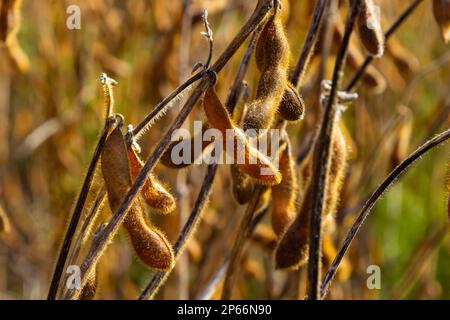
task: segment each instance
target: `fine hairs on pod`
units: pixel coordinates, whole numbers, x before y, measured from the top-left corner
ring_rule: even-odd
[[[366,50],[372,55],[376,57],[380,57],[384,54],[385,40],[384,34],[382,30],[381,25],[378,9],[373,2],[373,0],[363,0],[361,3],[361,9],[358,16],[357,23],[357,27],[359,32],[359,36],[362,43]]]
[[[281,101],[278,107],[278,113],[285,121],[297,121],[303,119],[305,110],[304,101],[293,84],[286,80],[286,83]],[[266,32],[271,31],[264,29],[257,41],[255,52],[255,60],[259,71],[264,72],[267,68],[267,64],[269,65],[273,63],[269,57],[266,57],[265,51],[268,51],[266,40],[267,37]],[[283,5],[282,11],[277,13],[279,16],[283,12],[285,17],[287,8]],[[277,27],[282,28],[282,21]],[[288,46],[287,50],[290,56],[289,48]]]
[[[138,196],[126,215],[123,223],[136,254],[145,265],[151,268],[162,270],[170,269],[174,263],[174,258],[172,247],[164,235],[146,219],[145,210],[141,200],[141,196]],[[116,211],[124,197],[130,188],[132,182],[126,142],[119,128],[115,128],[108,137],[101,155],[102,172],[107,192],[109,204],[112,212]]]
[[[244,130],[251,129],[267,129],[272,125],[278,107],[282,100],[284,92],[288,82],[287,80],[290,55],[289,43],[286,37],[281,15],[278,11],[280,9],[275,9],[274,13],[266,24],[259,37],[255,51],[255,55],[257,64],[261,69],[261,74],[256,94],[255,100],[248,106],[243,125]]]
[[[223,146],[227,146],[227,132],[229,129],[233,137],[233,150],[225,150],[233,153],[235,164],[236,162],[240,169],[258,182],[263,185],[270,186],[280,183],[281,179],[281,174],[275,167],[268,158],[251,145],[244,133],[234,124],[228,112],[219,99],[213,87],[211,85],[205,92],[203,103],[203,107],[207,118],[212,128],[219,130],[222,134],[223,138]],[[239,158],[239,152],[244,152],[242,162]]]
[[[301,178],[308,181],[307,189],[302,201],[301,208],[295,219],[282,236],[275,253],[275,263],[277,269],[284,268],[298,268],[302,266],[306,263],[308,258],[309,238],[309,226],[311,210],[311,185],[310,178]],[[332,139],[330,149],[330,164],[328,168],[325,188],[324,193],[324,200],[322,212],[324,222],[328,216],[333,216],[337,209],[342,189],[343,180],[345,176],[348,150],[342,133],[337,122],[332,133]],[[306,172],[312,170],[311,164],[303,166],[306,168],[305,174],[311,177],[311,172]],[[312,157],[309,156],[304,159],[311,163]]]
[[[167,189],[153,174],[149,174],[141,190],[141,195],[145,202],[154,210],[159,213],[166,214],[171,212],[175,210],[176,204],[175,200],[171,193]],[[127,151],[130,168],[131,173],[132,181],[134,181],[143,167],[143,163],[139,156],[131,145],[127,147]]]
[[[272,226],[277,236],[280,237],[291,223],[295,217],[296,213],[297,183],[295,164],[292,155],[290,143],[288,142],[280,153],[279,162],[279,167],[282,177],[281,183],[272,187],[271,216]]]

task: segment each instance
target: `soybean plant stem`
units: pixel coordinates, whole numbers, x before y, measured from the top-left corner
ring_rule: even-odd
[[[125,196],[115,213],[99,237],[98,245],[87,256],[81,267],[82,278],[80,282],[80,288],[83,288],[87,282],[89,274],[94,270],[95,266],[106,248],[109,239],[114,236],[122,222],[134,199],[142,187],[148,175],[169,145],[173,132],[181,126],[203,93],[215,80],[213,73],[218,73],[235,53],[239,48],[251,32],[253,32],[272,7],[272,0],[260,0],[253,14],[211,68],[204,72],[202,76],[202,80],[188,99],[177,117],[146,162],[129,191]],[[69,295],[69,299],[77,299],[80,293],[78,288]]]
[[[319,36],[320,32],[320,28],[323,16],[326,8],[329,4],[329,0],[318,0],[315,6],[311,23],[303,45],[302,50],[294,70],[291,75],[290,80],[293,85],[297,87],[301,84],[303,79],[306,72],[306,69],[313,54],[315,45]]]
[[[251,200],[248,204],[240,225],[233,247],[230,257],[226,274],[223,287],[221,298],[223,300],[227,300],[231,299],[232,291],[236,279],[237,273],[237,267],[239,264],[242,254],[246,238],[249,232],[250,225],[263,190],[263,186],[258,186],[255,190],[254,194]]]
[[[95,169],[108,134],[110,127],[110,121],[106,120],[104,128],[98,141],[86,175],[70,221],[60,250],[47,297],[48,300],[54,300],[58,290],[63,271],[77,226],[79,221],[93,180]]]
[[[384,180],[369,198],[361,210],[360,214],[353,224],[337,254],[325,276],[321,286],[321,295],[323,299],[326,296],[331,282],[333,279],[340,264],[352,241],[355,237],[374,205],[389,188],[399,176],[400,176],[418,159],[423,155],[435,147],[441,144],[450,138],[450,128],[425,143],[413,152],[400,163]]]
[[[361,0],[354,0],[347,18],[344,36],[338,52],[333,73],[331,92],[326,104],[322,120],[319,134],[317,138],[314,152],[313,173],[311,200],[312,206],[310,225],[308,279],[308,298],[314,300],[320,299],[319,289],[321,249],[321,231],[323,202],[329,162],[330,146],[335,119],[337,98],[337,92],[340,85],[347,54],[347,50],[358,12],[360,11]]]

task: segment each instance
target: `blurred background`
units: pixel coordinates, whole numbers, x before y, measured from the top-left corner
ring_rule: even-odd
[[[203,9],[208,9],[211,27],[214,33],[214,59],[224,50],[254,9],[257,1],[237,0],[141,0],[39,1],[23,0],[17,40],[23,51],[13,57],[2,47],[0,51],[0,210],[5,230],[0,235],[0,299],[45,299],[59,248],[103,122],[102,90],[97,80],[102,71],[119,82],[115,89],[115,110],[124,115],[126,124],[136,124],[163,98],[188,77],[194,64],[207,58],[208,44],[200,34],[203,29],[201,17]],[[344,113],[344,121],[348,129],[347,140],[352,149],[346,182],[334,233],[329,237],[324,255],[325,270],[368,196],[400,160],[433,135],[448,128],[450,124],[450,51],[442,39],[431,10],[431,1],[424,1],[390,41],[384,56],[373,63],[357,88],[359,99]],[[376,206],[355,240],[337,278],[331,286],[329,299],[450,299],[450,247],[447,215],[449,146],[443,145],[424,156],[395,184]],[[232,198],[229,167],[220,166],[202,223],[157,299],[195,298],[199,295],[231,250],[237,228],[245,209]],[[273,271],[272,247],[263,243],[270,234],[270,219],[266,218],[257,228],[243,258],[234,297],[246,299],[302,299],[306,288],[306,271]],[[135,299],[153,274],[136,260],[125,233],[121,229],[99,263],[97,299]],[[166,216],[150,213],[152,221],[161,227],[173,244],[193,205],[205,172],[205,164],[177,171],[158,165],[155,172],[170,188],[178,199],[176,212]],[[295,154],[301,154],[314,131],[319,113],[317,88],[319,65],[325,66],[325,78],[330,79],[338,41],[334,36],[329,59],[322,64],[319,55],[313,59],[301,90],[307,106],[304,122],[288,126]],[[286,25],[294,65],[302,46],[315,1],[283,0],[284,10],[289,12]],[[148,156],[181,108],[177,102],[170,111],[152,127],[140,141],[144,159]],[[246,42],[219,75],[217,87],[220,98],[224,101],[246,47]],[[374,1],[380,8],[384,31],[411,1]],[[347,63],[344,84],[354,75],[356,65],[366,54],[355,34],[352,38],[352,52],[355,63]],[[369,290],[366,284],[369,265],[379,265],[381,272],[381,289]],[[81,29],[68,30],[66,24],[70,4],[80,7]],[[254,96],[259,74],[253,59],[246,77],[250,92],[250,97]],[[193,120],[204,118],[198,105],[184,126],[191,129]],[[101,181],[99,172],[86,206],[91,206]],[[349,8],[346,0],[334,19],[341,24]],[[109,220],[111,213],[106,204],[97,220],[96,225]],[[78,256],[80,262],[88,249],[88,243]],[[220,297],[220,285],[211,298]]]

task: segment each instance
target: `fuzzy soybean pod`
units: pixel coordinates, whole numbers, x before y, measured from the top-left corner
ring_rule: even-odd
[[[272,124],[279,105],[281,103],[285,89],[287,84],[288,68],[290,56],[289,45],[282,22],[281,15],[275,13],[266,24],[259,38],[260,43],[255,50],[259,51],[256,60],[262,59],[261,63],[257,62],[263,68],[259,82],[255,99],[248,107],[244,120],[244,130],[251,129],[268,129]]]
[[[167,189],[153,174],[149,174],[142,188],[141,192],[141,196],[149,206],[159,213],[166,214],[171,212],[175,209],[176,205],[175,199],[172,195]],[[134,181],[143,167],[143,163],[142,161],[132,146],[128,146],[127,149],[128,157],[130,168],[132,180]]]
[[[277,269],[284,268],[297,268],[302,266],[306,263],[308,258],[309,238],[309,227],[311,211],[311,188],[310,177],[306,192],[302,202],[301,208],[295,219],[283,235],[279,243],[275,253],[275,261]],[[347,147],[343,136],[337,124],[333,130],[330,154],[330,165],[328,169],[326,183],[324,193],[324,202],[322,212],[324,221],[336,212],[338,205],[342,188],[343,179],[346,171],[347,153]],[[304,168],[311,169],[307,164]],[[310,160],[312,157],[308,157],[304,160]]]
[[[166,270],[171,268],[174,262],[174,258],[172,247],[164,235],[146,219],[144,208],[139,195],[129,210],[124,220],[123,225],[127,232],[131,243],[138,257],[146,266],[161,270]],[[120,129],[116,128],[112,132],[108,137],[101,155],[102,172],[107,192],[109,204],[112,212],[116,211],[124,197],[131,187],[131,176],[126,144]]]
[[[305,109],[304,102],[302,98],[297,90],[293,84],[286,80],[286,85],[283,94],[282,99],[278,107],[278,111],[284,120],[291,121],[297,121],[303,118]],[[266,45],[267,33],[265,28],[261,33],[258,39],[255,51],[255,59],[258,69],[262,72],[272,63],[270,60],[265,58]],[[282,9],[285,11],[285,8]]]
[[[227,132],[232,133],[233,139],[233,150],[225,150],[233,153],[234,159],[241,170],[262,185],[271,186],[280,183],[281,179],[281,174],[270,161],[268,158],[251,145],[246,136],[240,129],[235,126],[228,112],[219,99],[213,87],[209,87],[206,91],[204,96],[203,103],[204,110],[207,118],[212,127],[217,129],[222,133],[223,139],[223,146],[227,146]],[[242,162],[238,155],[243,151]]]
[[[377,14],[376,9],[377,8],[374,4],[372,0],[363,0],[362,3],[361,9],[358,16],[357,23],[360,39],[363,45],[368,52],[372,55],[377,57],[381,57],[384,54],[385,40],[384,34],[381,28],[380,18]]]
[[[443,38],[445,43],[448,43],[450,40],[450,0],[433,0],[433,11],[436,22],[437,22],[441,32],[442,38]]]
[[[244,172],[240,168],[237,164],[233,164],[230,166],[230,170],[232,181],[232,186],[233,194],[238,203],[241,204],[247,203],[251,198],[254,192],[255,186],[252,179]]]
[[[279,161],[279,167],[282,178],[280,184],[273,186],[272,189],[271,216],[272,226],[277,236],[281,237],[284,232],[295,218],[296,212],[297,185],[297,181],[295,169],[295,163],[292,156],[290,145],[288,143],[281,153]]]

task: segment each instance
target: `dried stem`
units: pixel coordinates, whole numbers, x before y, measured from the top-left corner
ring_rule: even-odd
[[[170,143],[173,132],[180,127],[189,114],[192,109],[203,93],[212,81],[210,77],[205,77],[186,102],[183,108],[165,135],[159,143],[154,151],[146,162],[129,191],[124,198],[108,224],[99,237],[98,245],[86,258],[81,267],[82,279],[80,285],[81,289],[86,283],[88,276],[93,270],[103,252],[106,248],[108,241],[117,231],[131,205],[132,202],[142,187],[148,175],[155,165]],[[69,297],[71,299],[76,299],[81,291],[76,289]]]
[[[174,247],[175,254],[177,260],[179,249],[185,246],[190,237],[190,233],[194,230],[199,221],[204,204],[207,201],[212,183],[214,179],[216,169],[215,168],[213,176],[207,175],[203,181],[201,191],[196,200],[196,204],[190,215],[190,217],[179,236]],[[237,98],[241,89],[243,79],[245,75],[252,54],[256,39],[262,28],[265,19],[259,23],[258,27],[254,32],[251,38],[248,46],[240,65],[238,72],[230,89],[227,99],[227,108],[231,113],[237,103]],[[152,299],[156,294],[163,283],[170,274],[171,270],[166,272],[159,272],[154,275],[150,282],[141,294],[139,299]],[[208,170],[212,169],[213,165],[209,165]]]
[[[385,179],[369,198],[362,209],[360,214],[353,224],[335,258],[325,276],[321,286],[321,295],[323,299],[328,291],[330,284],[334,277],[340,264],[352,241],[355,237],[374,205],[393,183],[397,178],[407,171],[411,164],[412,164],[423,155],[435,147],[441,144],[450,138],[450,128],[428,141],[413,152],[400,163]]]
[[[226,270],[227,270],[230,259],[230,257],[226,257],[215,273],[213,275],[203,290],[197,295],[196,300],[208,300],[214,292],[216,287],[224,275]],[[248,231],[246,235],[246,240],[250,238],[256,227],[262,220],[269,210],[268,206],[257,213],[251,222]]]
[[[85,204],[87,196],[91,187],[96,167],[97,164],[111,125],[110,121],[106,121],[105,126],[98,141],[86,175],[71,218],[67,231],[66,231],[63,243],[59,253],[49,290],[47,298],[49,300],[54,300],[56,296],[63,271],[66,262],[73,238]]]
[[[236,270],[241,258],[245,242],[245,240],[247,237],[253,216],[257,206],[261,195],[263,190],[263,186],[258,186],[255,190],[252,198],[247,207],[238,230],[238,231],[231,254],[229,261],[222,292],[221,299],[223,300],[227,300],[231,299],[232,290],[234,285],[237,273]]]
[[[294,86],[298,87],[302,82],[308,65],[311,58],[313,54],[315,45],[319,36],[320,32],[319,32],[323,16],[326,8],[329,4],[329,0],[318,0],[315,6],[312,19],[309,28],[308,32],[303,45],[302,50],[294,70],[291,75],[290,81]]]
[[[255,47],[257,38],[264,25],[264,20],[259,25],[259,26],[252,35],[249,42],[248,46],[244,55],[241,62],[235,78],[229,90],[229,93],[225,103],[225,106],[230,114],[232,115],[235,107],[237,103],[242,89],[243,81],[245,75],[248,69],[249,64]]]
[[[207,173],[201,187],[200,191],[190,215],[179,236],[174,246],[175,261],[179,258],[182,253],[185,246],[191,237],[199,222],[204,208],[209,196],[216,173],[217,169],[217,164],[208,165]],[[173,269],[170,270],[157,272],[143,291],[138,298],[141,300],[152,299],[158,290],[168,277]]]
[[[310,239],[308,273],[308,295],[309,299],[316,300],[320,298],[319,292],[320,272],[321,244],[321,228],[324,193],[328,164],[329,166],[330,143],[334,125],[336,112],[337,94],[343,73],[343,68],[345,64],[348,46],[357,15],[360,9],[361,0],[353,0],[351,7],[346,23],[345,31],[336,60],[334,70],[330,95],[325,108],[321,125],[314,152],[313,176],[311,200],[312,206],[310,224]]]
[[[402,24],[414,11],[423,0],[414,0],[397,19],[389,28],[385,33],[385,39],[386,43],[389,38]],[[365,71],[369,64],[373,61],[374,57],[372,56],[367,56],[365,60],[353,77],[349,82],[345,90],[348,91],[352,90],[357,83],[363,75]]]
[[[270,9],[272,4],[271,0],[260,0],[254,12],[247,22],[242,28],[212,67],[203,73],[202,80],[186,102],[184,106],[164,137],[160,141],[154,151],[146,162],[129,191],[124,198],[108,224],[99,237],[98,245],[95,248],[87,257],[81,267],[81,278],[80,289],[85,285],[89,274],[90,274],[100,258],[108,243],[108,239],[111,239],[117,231],[131,205],[132,202],[142,187],[148,175],[168,146],[171,141],[171,136],[176,129],[180,128],[194,106],[208,86],[215,82],[215,78],[214,73],[219,72],[239,48],[251,32],[253,32]],[[80,290],[74,290],[69,297],[71,299],[76,299],[80,293]]]

